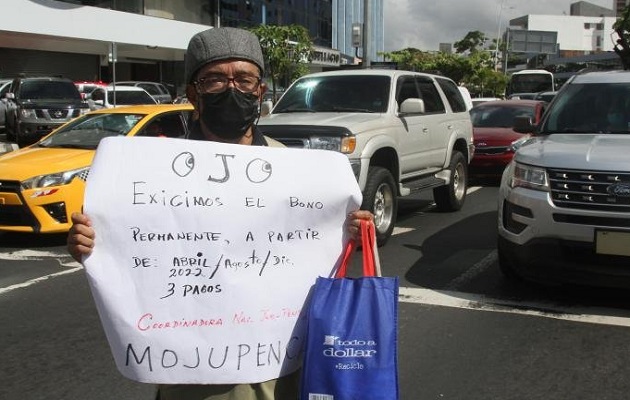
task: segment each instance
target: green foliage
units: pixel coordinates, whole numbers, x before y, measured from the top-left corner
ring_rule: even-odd
[[[300,25],[288,25],[284,26],[276,25],[260,25],[249,29],[260,39],[263,54],[267,64],[267,75],[271,78],[273,97],[276,98],[276,87],[278,83],[282,83],[285,88],[294,80],[305,74],[309,71],[307,63],[311,61],[311,56],[313,48],[313,44],[307,29]]]
[[[450,78],[460,85],[465,85],[474,96],[502,96],[505,90],[507,79],[503,74],[494,70],[494,64],[491,52],[477,51],[472,52],[467,56],[460,54],[434,53],[426,52],[413,48],[409,48],[381,54],[386,59],[398,63],[398,69],[439,74]]]
[[[618,54],[621,59],[623,67],[626,70],[630,69],[630,7],[628,6],[623,10],[622,14],[613,25],[613,28],[617,35],[616,43],[613,50]]]
[[[484,48],[485,44],[489,39],[483,32],[476,30],[478,31],[469,31],[465,37],[461,40],[454,43],[455,48],[457,53],[463,53],[467,52],[472,53],[478,52]]]

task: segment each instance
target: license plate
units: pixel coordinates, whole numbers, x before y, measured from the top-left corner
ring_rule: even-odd
[[[630,232],[615,231],[597,230],[595,233],[595,249],[597,254],[625,256],[630,256]]]

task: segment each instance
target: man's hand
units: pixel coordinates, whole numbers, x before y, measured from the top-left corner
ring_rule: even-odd
[[[347,229],[350,234],[352,239],[357,240],[361,240],[361,233],[360,224],[361,220],[374,221],[374,215],[370,211],[364,210],[358,210],[348,214],[346,221]]]
[[[70,216],[73,224],[69,231],[67,239],[67,248],[69,253],[77,262],[82,263],[82,257],[90,254],[94,246],[94,242],[95,232],[91,226],[91,222],[87,215],[75,212]]]

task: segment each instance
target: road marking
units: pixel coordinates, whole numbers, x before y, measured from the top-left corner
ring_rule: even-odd
[[[57,258],[63,255],[58,252],[45,251],[31,250],[20,250],[12,252],[4,253],[0,253],[0,259],[16,261],[14,260],[41,260],[53,258]],[[66,257],[70,257],[69,255]]]
[[[17,289],[28,287],[55,277],[76,272],[82,270],[83,266],[79,263],[73,260],[69,255],[65,257],[61,257],[61,254],[48,251],[26,250],[21,250],[13,252],[5,253],[0,253],[0,259],[14,261],[37,260],[45,260],[54,259],[58,262],[60,266],[69,268],[61,271],[36,278],[17,284],[5,287],[0,289],[0,294],[4,294]]]
[[[28,287],[55,277],[72,273],[84,269],[80,266],[69,269],[64,270],[56,273],[45,275],[41,277],[36,278],[17,284],[5,287],[0,289],[0,294],[4,294],[12,291],[18,289]]]
[[[402,234],[414,231],[416,230],[416,228],[402,227],[396,227],[393,229],[392,236],[394,236],[400,234]]]
[[[620,310],[590,307],[575,308],[560,306],[556,304],[538,303],[526,303],[508,300],[493,299],[485,296],[447,290],[434,290],[423,288],[400,287],[399,302],[440,306],[491,312],[496,312],[527,315],[585,323],[630,327],[630,317],[620,317],[612,315]],[[66,261],[59,258],[59,254],[43,251],[24,250],[6,254],[0,253],[0,259],[22,260],[45,259],[52,256],[57,259],[60,265],[69,268],[62,271],[36,278],[0,289],[0,294],[4,294],[20,288],[25,288],[40,283],[49,279],[83,270],[83,266],[72,259]],[[451,282],[448,287],[455,287],[478,274],[490,264],[493,257],[497,257],[495,250],[478,263],[467,273]]]
[[[439,291],[423,288],[416,288],[400,287],[399,302],[440,306],[483,311],[526,315],[585,323],[630,327],[630,318],[614,316],[619,310],[596,307],[587,307],[577,308],[560,306],[556,304],[538,303],[528,303],[506,300],[493,299],[480,295],[449,291]]]

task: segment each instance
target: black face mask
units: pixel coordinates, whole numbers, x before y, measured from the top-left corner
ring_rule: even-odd
[[[205,125],[213,134],[223,139],[230,140],[236,139],[244,135],[249,127],[254,123],[259,113],[258,98],[255,94],[249,93],[244,93],[236,89],[230,88],[220,93],[205,93],[201,95],[203,107],[200,117]]]

